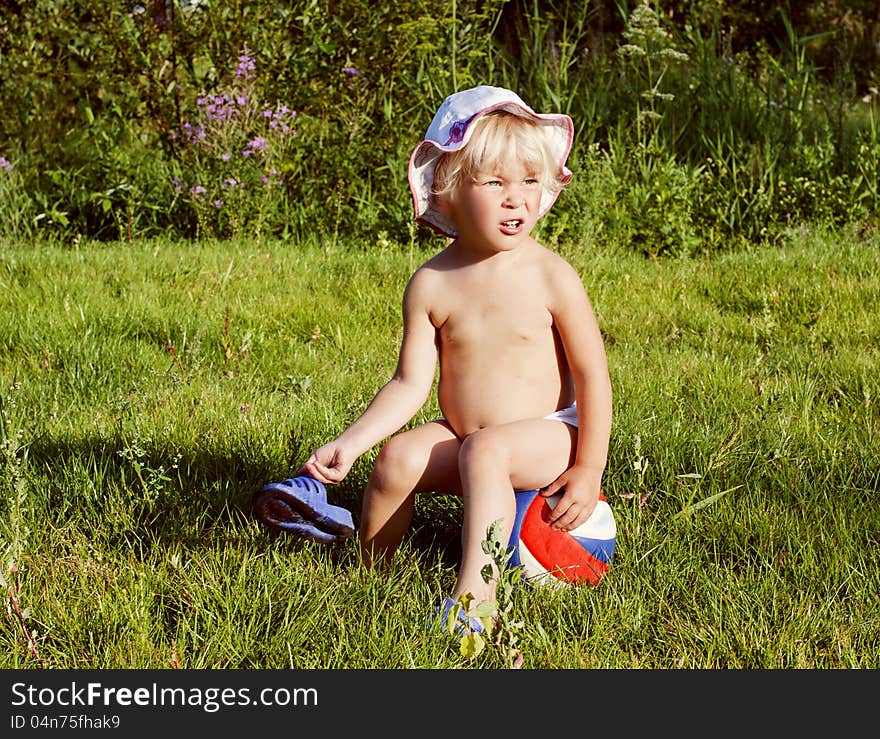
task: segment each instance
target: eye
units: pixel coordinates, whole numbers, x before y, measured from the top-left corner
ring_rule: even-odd
[[[486,180],[484,184],[488,186],[496,187],[501,186],[501,181],[497,179],[488,179],[490,180]]]
[[[531,177],[524,180],[524,184],[528,186],[533,186],[538,184],[539,180],[535,177]]]

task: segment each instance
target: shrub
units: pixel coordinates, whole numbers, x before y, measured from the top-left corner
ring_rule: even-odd
[[[1,155],[15,164],[15,186],[0,193],[1,231],[8,236],[27,229],[105,239],[152,235],[359,235],[380,234],[397,243],[437,243],[428,229],[413,229],[406,175],[408,157],[443,98],[456,89],[483,82],[512,88],[537,109],[565,111],[577,125],[572,161],[596,165],[612,179],[596,183],[595,171],[576,173],[598,187],[596,194],[578,190],[577,180],[541,226],[543,238],[578,241],[586,226],[598,226],[603,238],[652,254],[720,250],[741,242],[773,239],[793,222],[871,220],[878,207],[876,94],[857,99],[877,81],[845,70],[830,76],[812,61],[839,42],[855,43],[854,31],[805,36],[781,15],[779,44],[737,48],[726,18],[743,18],[738,2],[726,16],[714,13],[715,3],[663,4],[672,16],[640,1],[612,13],[612,2],[574,4],[548,0],[460,0],[442,5],[416,0],[377,4],[363,0],[274,2],[151,0],[107,4],[98,0],[39,0],[0,15]],[[268,126],[282,110],[296,110],[295,136],[282,137]],[[237,80],[228,65],[245,52],[259,76]],[[216,111],[231,99],[233,115],[221,122]],[[603,204],[602,210],[587,215],[583,202]]]
[[[219,91],[200,96],[196,99],[197,115],[193,122],[186,121],[181,125],[179,155],[181,173],[172,180],[175,190],[181,193],[196,214],[201,234],[219,237],[262,236],[265,230],[282,223],[286,200],[283,179],[291,169],[290,152],[295,144],[297,112],[284,103],[276,101],[268,105],[260,104],[256,88],[256,66],[254,58],[244,51],[238,56],[232,81]]]
[[[1,234],[14,239],[23,239],[31,237],[34,231],[36,214],[33,201],[26,194],[18,168],[15,164],[4,156],[0,155],[0,221],[3,225]]]

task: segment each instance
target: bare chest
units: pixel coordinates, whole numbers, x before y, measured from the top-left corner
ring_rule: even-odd
[[[467,349],[471,351],[497,351],[507,348],[545,343],[552,340],[553,319],[544,299],[537,293],[525,287],[516,291],[500,293],[462,295],[446,304],[438,326],[442,347],[449,349]]]

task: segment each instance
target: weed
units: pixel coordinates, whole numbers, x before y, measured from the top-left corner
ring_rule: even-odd
[[[184,195],[196,213],[202,234],[214,236],[252,236],[258,238],[265,233],[266,225],[285,202],[284,178],[289,168],[288,161],[296,133],[297,112],[280,101],[265,106],[258,101],[255,59],[243,50],[238,56],[232,81],[217,92],[204,94],[197,99],[198,116],[194,122],[185,122],[178,134],[184,171],[173,183],[176,190]]]

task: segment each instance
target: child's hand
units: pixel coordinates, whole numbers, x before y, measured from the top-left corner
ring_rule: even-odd
[[[299,472],[308,475],[325,484],[335,484],[343,480],[350,469],[356,458],[349,454],[343,445],[335,440],[316,449],[302,466]]]
[[[567,470],[548,486],[539,492],[546,497],[558,492],[563,494],[551,513],[549,522],[551,529],[569,531],[584,523],[591,515],[598,501],[601,489],[601,471],[596,472],[588,468],[580,468],[576,466]]]

